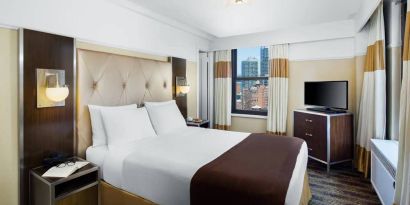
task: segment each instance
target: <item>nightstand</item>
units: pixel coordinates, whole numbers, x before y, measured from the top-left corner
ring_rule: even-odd
[[[210,123],[209,120],[203,120],[200,122],[187,121],[186,123],[188,126],[197,127],[208,128],[210,127]]]
[[[56,178],[42,177],[42,175],[49,169],[44,167],[39,167],[35,168],[30,171],[30,201],[32,205],[99,205],[99,167],[91,163],[90,163],[65,178]],[[75,157],[75,161],[86,161],[82,159]]]

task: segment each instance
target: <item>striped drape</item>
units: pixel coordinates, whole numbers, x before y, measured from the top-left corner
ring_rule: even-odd
[[[232,78],[231,55],[231,50],[224,50],[222,51],[216,51],[214,57],[215,61],[214,68],[214,129],[229,130],[231,126],[231,107],[232,85]]]
[[[363,172],[366,178],[368,176],[370,163],[370,139],[385,139],[386,121],[386,84],[385,61],[385,42],[383,12],[383,8],[381,4],[372,16],[368,23],[369,31],[369,35],[367,51],[366,55],[364,76],[359,108],[358,115],[358,125],[356,141],[356,164],[358,171]]]
[[[396,191],[394,201],[396,205],[403,204],[410,204],[410,4],[407,4],[407,8],[406,21],[404,42],[403,53],[403,69],[402,84],[400,98],[399,133],[399,156],[395,182],[396,184]]]
[[[288,87],[289,67],[288,52],[289,48],[288,44],[283,44],[281,45],[274,45],[269,47],[269,67],[268,100],[267,132],[279,135],[286,135],[287,118],[288,100]]]

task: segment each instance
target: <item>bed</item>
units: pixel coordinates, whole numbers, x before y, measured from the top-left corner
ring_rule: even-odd
[[[187,127],[186,130],[182,130],[176,133],[172,133],[154,138],[150,138],[130,144],[119,145],[109,149],[106,147],[89,147],[87,150],[87,159],[96,164],[102,167],[102,176],[105,182],[121,189],[140,196],[158,204],[189,204],[190,200],[190,181],[199,168],[216,158],[229,149],[247,137],[249,133],[232,132],[191,127]],[[307,158],[307,148],[305,142],[300,150],[286,196],[286,204],[299,204],[302,194],[302,189],[306,170]]]
[[[170,63],[147,60],[105,53],[82,50],[78,50],[78,62],[77,135],[77,152],[79,156],[85,156],[90,161],[101,167],[102,186],[102,204],[201,204],[207,197],[193,194],[193,181],[202,181],[197,176],[199,172],[203,173],[205,167],[222,158],[236,150],[239,145],[245,144],[254,134],[188,127],[181,128],[177,131],[159,134],[155,137],[121,143],[110,146],[92,146],[91,127],[89,111],[87,105],[91,104],[109,106],[124,105],[132,103],[141,104],[147,101],[164,101],[172,99],[172,75]],[[289,179],[286,185],[284,200],[285,204],[307,204],[310,198],[310,191],[307,181],[306,169],[307,163],[307,146],[303,141],[294,152],[294,163],[290,165],[291,169],[288,173]],[[192,203],[193,195],[198,203]],[[201,186],[198,190],[207,189]],[[241,200],[241,195],[236,197]],[[205,183],[199,183],[196,187]],[[213,190],[208,189],[210,194]],[[134,85],[131,89],[129,85]]]

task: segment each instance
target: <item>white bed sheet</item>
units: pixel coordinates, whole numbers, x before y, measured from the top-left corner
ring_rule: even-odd
[[[181,205],[190,204],[190,183],[193,176],[199,168],[215,159],[247,137],[249,133],[232,132],[192,127],[187,127],[175,133],[144,139],[130,143],[110,147],[106,154],[102,168],[104,174],[103,179],[112,185],[145,198],[159,204],[168,205]],[[307,162],[307,145],[304,143],[299,153],[289,186],[285,202],[287,204],[299,204]]]
[[[104,161],[106,156],[108,152],[108,147],[105,145],[102,145],[98,146],[91,146],[87,148],[86,153],[86,157],[87,161],[91,162],[100,167],[103,167]],[[100,170],[100,177],[104,178],[103,177],[103,172],[101,168]]]

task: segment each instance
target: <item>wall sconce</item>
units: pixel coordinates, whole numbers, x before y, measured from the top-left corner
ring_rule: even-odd
[[[183,77],[177,76],[176,79],[176,96],[185,96],[188,92],[189,94],[190,89],[190,85],[188,85],[185,77]]]
[[[65,100],[69,94],[69,90],[65,82],[65,70],[47,69],[37,69],[37,107],[40,108],[48,107],[65,106]]]

